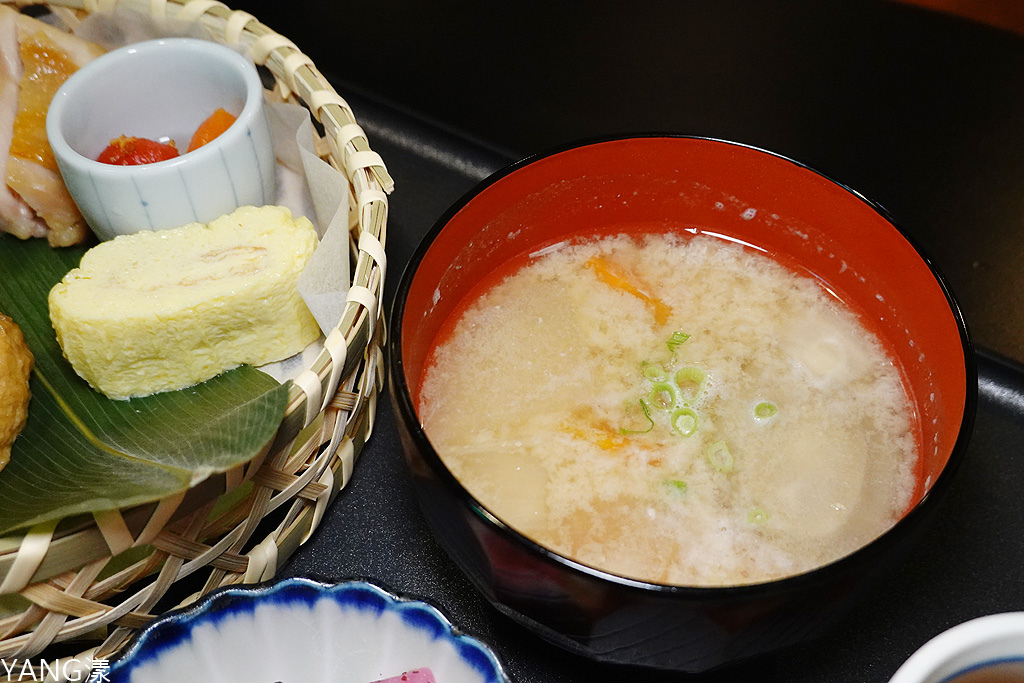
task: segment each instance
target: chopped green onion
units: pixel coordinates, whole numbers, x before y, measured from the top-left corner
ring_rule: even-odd
[[[644,415],[649,423],[648,428],[643,430],[632,430],[624,428],[619,429],[620,434],[641,434],[650,432],[653,428],[655,423],[651,416],[650,409],[646,402],[642,398],[639,402]]]
[[[677,331],[672,334],[670,338],[666,343],[670,352],[675,353],[682,344],[690,338],[690,335],[684,333],[679,331]]]
[[[660,410],[672,410],[678,402],[678,390],[674,384],[667,382],[655,382],[652,387],[648,398],[653,407]]]
[[[705,387],[708,374],[705,370],[694,366],[685,366],[677,371],[675,375],[675,382],[681,393],[683,401],[688,403],[696,399],[703,391]]]
[[[758,526],[762,526],[768,522],[769,516],[766,510],[759,507],[754,507],[748,513],[747,518],[747,522],[752,525]]]
[[[667,381],[668,377],[667,373],[660,364],[654,363],[649,364],[645,363],[643,369],[643,374],[646,379],[655,382],[663,382]]]
[[[678,479],[669,479],[664,482],[666,486],[679,493],[680,494],[684,494],[687,492],[688,488],[686,481]]]
[[[708,448],[706,454],[707,459],[710,465],[716,470],[723,473],[728,473],[732,471],[734,467],[734,459],[725,441],[720,440],[711,444]]]
[[[684,406],[673,411],[670,420],[670,425],[673,430],[683,436],[690,436],[697,430],[698,422],[698,418],[696,412],[691,408]]]
[[[775,416],[778,411],[776,405],[770,402],[759,402],[754,408],[754,418],[761,420],[766,420]]]

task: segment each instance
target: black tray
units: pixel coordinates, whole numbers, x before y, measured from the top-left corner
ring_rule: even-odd
[[[642,672],[592,663],[553,648],[490,607],[433,541],[413,497],[389,403],[381,400],[375,431],[346,490],[338,497],[315,536],[293,556],[281,573],[327,578],[368,577],[431,600],[468,632],[492,643],[517,683],[663,681],[885,682],[909,655],[935,634],[972,617],[1024,608],[1024,365],[1024,37],[888,0],[636,0],[594,4],[566,1],[483,3],[448,0],[356,4],[303,0],[306,12],[295,11],[293,4],[238,1],[303,48],[346,97],[397,181],[388,231],[388,300],[418,240],[451,203],[488,173],[515,158],[570,140],[600,134],[659,130],[724,138],[762,147],[809,164],[886,206],[947,275],[979,346],[980,402],[972,443],[951,493],[905,565],[879,585],[859,609],[815,642],[705,676]]]
[[[377,425],[350,482],[326,515],[316,535],[285,565],[282,575],[309,575],[332,580],[354,577],[370,577],[398,591],[422,596],[442,608],[464,630],[491,643],[517,683],[566,682],[677,681],[886,681],[915,649],[946,628],[976,616],[1024,608],[1024,509],[1019,484],[1024,478],[1024,370],[1013,361],[984,350],[979,353],[980,392],[979,413],[972,443],[953,490],[907,565],[880,585],[857,611],[816,642],[703,676],[642,671],[592,663],[552,647],[490,607],[433,540],[416,504],[402,457],[394,417],[386,396],[379,405]],[[500,152],[351,93],[345,93],[400,188],[393,197],[388,232],[388,305],[398,278],[419,239],[447,207],[482,178],[511,159]]]

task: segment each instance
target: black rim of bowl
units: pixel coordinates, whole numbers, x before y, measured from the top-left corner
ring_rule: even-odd
[[[899,542],[903,530],[913,529],[934,504],[948,488],[964,456],[972,432],[978,400],[975,349],[960,307],[944,276],[931,259],[882,206],[853,189],[810,166],[777,153],[751,145],[712,137],[673,133],[648,132],[602,136],[574,141],[533,154],[497,170],[468,191],[441,215],[421,240],[402,274],[392,308],[391,322],[392,328],[388,344],[393,399],[416,445],[435,474],[449,486],[464,506],[529,553],[574,571],[627,588],[694,599],[764,595],[766,591],[782,593],[844,573],[864,556],[881,553],[891,544]],[[484,190],[510,174],[539,160],[581,147],[636,138],[668,138],[700,140],[743,148],[771,156],[811,172],[850,193],[884,218],[915,251],[928,268],[944,296],[957,325],[964,357],[966,389],[964,407],[956,440],[939,475],[917,503],[892,526],[878,537],[841,558],[798,574],[758,583],[715,586],[694,586],[661,584],[623,576],[576,561],[537,543],[504,522],[466,489],[444,464],[426,435],[412,402],[404,371],[401,326],[406,299],[419,266],[437,236],[453,217]]]

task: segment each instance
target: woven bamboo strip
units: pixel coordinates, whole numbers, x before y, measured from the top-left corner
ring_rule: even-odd
[[[201,24],[213,40],[247,47],[257,64],[265,66],[273,78],[276,98],[305,106],[324,132],[314,141],[324,160],[345,175],[349,182],[352,286],[340,322],[308,369],[308,376],[290,388],[285,417],[273,443],[248,466],[212,478],[180,496],[147,505],[64,522],[33,537],[31,544],[0,539],[0,582],[27,602],[23,612],[0,619],[0,658],[34,657],[51,645],[109,627],[107,638],[89,654],[104,657],[119,651],[135,631],[152,618],[154,608],[176,592],[181,580],[200,570],[209,572],[200,593],[178,597],[183,605],[216,587],[272,577],[281,563],[316,529],[325,509],[349,479],[356,458],[372,432],[377,399],[384,383],[382,295],[386,271],[387,196],[394,183],[348,105],[297,46],[247,13],[234,11],[216,0],[60,0],[43,4],[30,0],[2,1],[18,6],[41,5],[71,27],[87,14],[126,8],[160,18],[179,19]],[[111,570],[113,554],[133,545],[146,554]],[[215,502],[245,482],[244,494],[212,515]],[[276,525],[262,540],[254,537],[263,520],[272,516]]]

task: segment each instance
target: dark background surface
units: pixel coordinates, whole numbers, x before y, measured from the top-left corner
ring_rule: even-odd
[[[886,206],[947,275],[980,348],[981,404],[972,444],[950,496],[908,562],[840,625],[815,642],[703,677],[634,671],[593,664],[548,646],[489,607],[432,540],[414,501],[386,396],[379,407],[377,426],[349,485],[329,511],[319,531],[281,571],[330,579],[360,576],[431,599],[467,631],[492,643],[515,681],[886,681],[906,657],[933,635],[970,617],[1024,608],[1024,507],[1018,482],[1024,481],[1024,268],[1024,37],[937,13],[879,0],[758,0],[597,2],[593,3],[393,2],[354,4],[320,0],[275,4],[234,2],[301,46],[347,99],[396,179],[387,243],[389,295],[419,238],[448,206],[489,172],[510,160],[570,140],[605,133],[658,130],[719,137],[760,146],[805,162]]]
[[[980,343],[1024,361],[1024,274],[1024,133],[1024,37],[925,9],[881,0],[646,0],[584,3],[559,0],[508,3],[469,1],[350,3],[316,0],[249,7],[237,2],[298,44],[345,96],[359,92],[401,111],[438,122],[518,157],[574,139],[607,133],[667,131],[723,138],[762,147],[809,164],[887,207],[938,263],[964,303],[973,332]],[[436,216],[422,215],[428,225]]]

